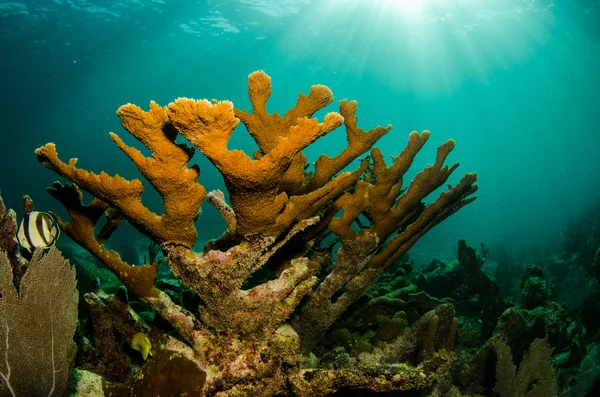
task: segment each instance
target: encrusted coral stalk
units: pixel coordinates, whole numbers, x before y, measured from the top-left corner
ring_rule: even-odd
[[[345,241],[343,246],[337,251],[335,264],[333,269],[309,296],[305,303],[301,306],[298,312],[292,319],[291,324],[301,337],[301,349],[304,354],[308,354],[326,330],[358,297],[353,294],[349,296],[347,291],[335,300],[333,298],[345,285],[364,269],[377,248],[379,241],[374,234],[366,233],[350,241]],[[371,287],[366,285],[367,290]]]
[[[192,255],[189,250],[182,246],[166,244],[163,248],[171,267],[178,278],[185,284],[200,295],[204,303],[200,310],[200,315],[203,322],[216,330],[229,332],[233,330],[238,334],[248,337],[264,332],[273,332],[276,327],[289,316],[316,281],[315,274],[319,266],[305,258],[293,259],[286,268],[276,279],[268,281],[248,290],[241,289],[243,283],[256,271],[260,268],[292,237],[315,223],[318,219],[308,219],[299,223],[279,242],[268,236],[252,237],[225,251],[212,250],[203,255]]]

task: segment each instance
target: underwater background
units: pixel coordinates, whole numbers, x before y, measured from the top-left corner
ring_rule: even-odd
[[[406,147],[410,131],[431,130],[431,137],[404,178],[405,185],[436,158],[437,147],[451,138],[457,142],[446,164],[461,163],[447,181],[454,186],[466,172],[477,172],[477,199],[431,230],[360,293],[356,283],[344,281],[324,301],[312,306],[321,286],[344,273],[331,270],[353,265],[359,281],[361,260],[370,252],[367,244],[354,252],[351,243],[322,235],[305,244],[289,243],[271,258],[244,240],[253,233],[204,244],[222,234],[227,225],[214,207],[205,203],[197,222],[196,256],[189,250],[180,257],[173,241],[151,241],[125,222],[105,246],[119,252],[127,267],[119,274],[130,294],[107,268],[119,273],[104,247],[102,231],[95,238],[106,268],[63,234],[57,244],[70,265],[53,249],[45,256],[20,258],[2,205],[0,209],[0,247],[14,256],[0,257],[0,275],[14,274],[0,277],[0,312],[7,318],[18,311],[7,297],[16,285],[26,286],[28,269],[71,272],[54,282],[37,281],[70,299],[72,330],[60,333],[78,351],[68,348],[78,396],[89,394],[81,388],[84,370],[101,374],[105,396],[112,386],[129,396],[181,395],[170,387],[210,393],[231,387],[218,376],[234,374],[233,388],[255,385],[225,366],[238,361],[249,363],[272,347],[286,377],[279,395],[318,395],[318,374],[340,374],[341,383],[327,386],[334,396],[351,395],[374,395],[377,388],[368,380],[393,367],[429,385],[412,385],[428,396],[599,396],[600,387],[600,0],[246,0],[0,1],[0,193],[6,207],[16,209],[19,222],[23,215],[22,195],[31,195],[37,211],[52,211],[67,219],[65,209],[45,191],[57,177],[36,160],[34,149],[54,141],[63,160],[76,156],[79,168],[143,180],[134,165],[108,137],[111,130],[148,157],[152,153],[124,131],[115,110],[129,102],[148,110],[151,100],[163,107],[181,97],[231,100],[237,109],[252,109],[248,95],[248,75],[261,69],[272,78],[273,91],[266,110],[283,114],[315,83],[332,89],[335,101],[314,115],[321,120],[345,98],[358,101],[359,128],[393,125],[393,130],[377,142],[389,163]],[[242,269],[249,264],[228,255],[236,248],[261,264],[240,281],[241,294],[280,278],[290,282],[278,266],[296,267],[297,252],[332,253],[310,269],[324,282],[299,294],[289,313],[272,309],[285,300],[264,301],[243,313],[228,294],[206,293],[214,285],[182,273],[177,267],[221,269],[222,262]],[[174,354],[165,341],[180,338],[196,348],[209,340],[216,341],[186,387],[179,363],[165,369]],[[302,151],[313,162],[323,153],[334,156],[348,146],[344,129],[338,128]],[[208,191],[225,188],[221,174],[199,151],[190,163],[200,164],[200,182]],[[227,147],[251,153],[258,147],[240,122]],[[355,300],[327,323],[319,324],[321,313],[356,292]],[[163,213],[163,201],[145,180],[144,204],[155,213]],[[519,386],[504,376],[520,361],[520,371],[539,372]],[[361,365],[378,369],[353,385],[346,382],[345,370],[361,370]],[[127,329],[100,309],[111,306],[115,312],[133,316]],[[187,331],[182,316],[192,323],[200,318],[209,336]],[[278,339],[280,329],[290,330],[303,344]],[[152,268],[143,263],[155,263],[159,277],[136,276]],[[226,370],[204,372],[213,358]],[[445,185],[425,199],[430,204],[446,189]],[[253,326],[264,339],[253,348]],[[112,357],[102,345],[102,338],[111,339]],[[55,313],[38,304],[39,318]],[[256,384],[269,379],[258,366]],[[49,326],[29,326],[24,328],[47,332]],[[47,302],[45,288],[32,289]],[[291,369],[310,374],[295,379]],[[178,377],[179,382],[165,382],[166,374]],[[146,291],[130,280],[148,282]],[[0,337],[8,338],[8,319]],[[306,378],[314,389],[301,390]],[[376,355],[390,346],[391,356]],[[312,327],[322,326],[310,342]],[[240,350],[227,350],[241,339]],[[153,288],[166,292],[157,299]],[[390,383],[390,395],[400,389]],[[361,386],[366,394],[351,394]],[[114,370],[115,356],[122,367]],[[346,168],[354,171],[358,159]],[[223,352],[235,359],[220,359]]]
[[[452,137],[458,144],[449,161],[461,160],[460,172],[478,171],[480,188],[478,201],[433,230],[410,252],[415,258],[454,254],[457,238],[493,246],[501,243],[523,245],[558,241],[564,223],[597,200],[600,187],[600,6],[598,1],[437,0],[311,1],[303,0],[263,1],[60,1],[0,2],[0,77],[3,154],[0,158],[0,188],[8,207],[20,208],[20,195],[31,194],[40,210],[58,210],[58,205],[43,191],[55,177],[36,162],[32,150],[49,141],[55,142],[64,157],[78,157],[82,166],[130,177],[138,172],[108,137],[108,131],[122,132],[116,109],[129,101],[146,108],[151,99],[164,106],[178,97],[229,99],[239,108],[248,108],[246,75],[260,69],[271,75],[275,88],[268,110],[283,113],[313,84],[328,85],[336,97],[358,100],[360,124],[364,129],[391,123],[395,129],[378,143],[386,155],[396,155],[405,145],[409,131],[430,129],[433,136],[414,164],[415,171],[432,159],[438,144]],[[336,131],[308,148],[313,161],[321,152],[335,154],[346,145],[343,131]],[[208,239],[222,232],[219,217],[206,206],[199,230]],[[203,156],[196,156],[207,190],[223,186],[220,176]],[[254,149],[242,125],[233,139],[241,148]]]
[[[0,1],[0,84],[3,151],[0,157],[0,188],[8,207],[20,208],[20,195],[30,194],[40,210],[61,210],[44,190],[54,179],[53,174],[38,164],[32,151],[48,141],[56,142],[62,157],[78,157],[81,166],[134,178],[138,172],[108,137],[108,131],[122,132],[116,109],[129,101],[146,109],[151,99],[164,106],[179,97],[228,99],[241,109],[249,109],[246,80],[249,73],[264,69],[272,78],[275,86],[268,110],[283,113],[313,84],[326,84],[338,99],[358,100],[361,128],[392,124],[395,129],[378,143],[386,155],[396,155],[405,146],[409,131],[430,129],[433,137],[416,160],[413,173],[433,159],[437,145],[452,137],[458,144],[449,161],[461,160],[459,173],[478,171],[480,188],[477,201],[430,232],[410,253],[421,264],[435,256],[452,257],[459,237],[478,244],[524,246],[557,242],[567,220],[581,214],[600,193],[600,6],[598,1],[470,0],[376,0],[370,1],[344,0],[95,1]],[[313,161],[321,153],[336,154],[346,143],[340,129],[310,147],[307,153]],[[204,204],[205,213],[199,222],[200,241],[217,236],[224,227],[215,211]],[[206,159],[198,155],[202,180],[208,190],[223,186],[221,177]],[[232,140],[238,147],[253,150],[254,144],[241,125]],[[147,192],[149,206],[160,201]],[[337,110],[334,102],[327,111]]]

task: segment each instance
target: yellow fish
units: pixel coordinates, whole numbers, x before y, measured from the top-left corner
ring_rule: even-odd
[[[151,343],[149,339],[146,334],[140,332],[135,334],[132,338],[131,345],[132,348],[140,352],[144,360],[147,360],[148,355],[152,355],[151,350]]]

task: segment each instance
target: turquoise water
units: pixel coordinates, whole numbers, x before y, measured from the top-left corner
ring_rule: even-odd
[[[414,163],[412,175],[434,160],[436,146],[452,137],[458,144],[449,161],[462,163],[451,179],[454,184],[464,172],[479,172],[479,199],[434,229],[410,253],[421,263],[434,256],[455,257],[457,239],[465,238],[472,244],[496,245],[505,242],[518,246],[558,242],[566,220],[581,213],[600,191],[600,1],[437,0],[353,0],[123,1],[53,1],[0,1],[0,110],[3,142],[0,160],[0,189],[7,205],[20,211],[20,195],[31,194],[39,211],[62,209],[44,190],[56,176],[38,164],[32,151],[48,141],[56,142],[61,158],[78,157],[82,167],[136,178],[138,172],[107,136],[110,130],[119,133],[129,142],[114,111],[128,101],[147,108],[150,99],[164,105],[181,96],[232,100],[237,108],[248,109],[247,74],[260,69],[270,74],[274,87],[268,110],[283,113],[294,104],[299,92],[307,93],[312,83],[329,85],[338,100],[344,98],[358,100],[359,125],[366,129],[391,123],[395,129],[378,143],[387,155],[397,155],[405,145],[409,131],[431,129],[432,137]],[[334,155],[346,145],[341,128],[306,150],[313,161],[322,152]],[[199,223],[200,240],[220,235],[223,225],[218,215],[205,203]],[[209,189],[222,188],[222,178],[204,157],[195,156],[201,168],[201,182]],[[241,126],[232,139],[231,146],[252,151],[254,145]],[[148,192],[147,205],[157,209],[161,202]]]

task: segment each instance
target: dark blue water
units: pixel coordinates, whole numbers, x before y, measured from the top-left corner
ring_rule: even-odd
[[[431,129],[432,137],[415,162],[411,176],[435,159],[436,146],[452,137],[458,144],[449,161],[462,163],[451,179],[454,184],[464,172],[478,171],[480,183],[479,199],[434,229],[410,252],[419,262],[434,256],[455,257],[456,241],[464,237],[471,243],[533,245],[559,241],[565,222],[585,209],[600,193],[600,1],[471,0],[387,0],[357,1],[330,0],[194,1],[172,0],[104,1],[0,1],[0,112],[2,143],[0,162],[0,190],[8,206],[21,210],[20,195],[31,194],[38,210],[61,211],[60,205],[44,192],[56,176],[37,163],[32,151],[48,141],[56,142],[61,158],[78,157],[80,167],[136,178],[138,172],[107,136],[110,130],[118,133],[131,144],[114,111],[128,101],[146,108],[152,99],[163,106],[181,96],[232,100],[237,107],[249,109],[246,75],[261,68],[272,77],[273,91],[268,110],[283,113],[294,104],[299,92],[307,93],[312,83],[330,86],[337,99],[347,98],[359,101],[360,126],[366,129],[391,123],[395,129],[378,143],[387,155],[398,155],[412,130]],[[320,153],[337,154],[345,145],[345,134],[339,129],[305,151],[314,161]],[[217,214],[205,203],[198,225],[201,241],[220,234],[223,226]],[[206,159],[199,155],[194,159],[201,166],[201,181],[208,189],[223,188],[220,176]],[[234,135],[230,146],[253,151],[254,144],[241,127]],[[158,210],[160,201],[149,191],[146,204]]]

